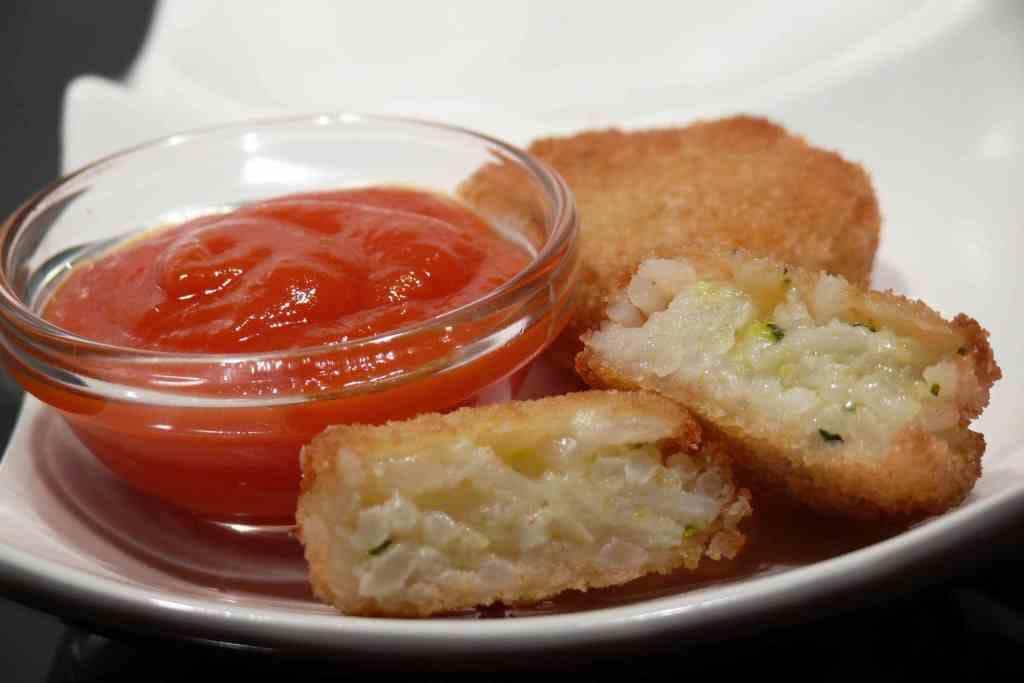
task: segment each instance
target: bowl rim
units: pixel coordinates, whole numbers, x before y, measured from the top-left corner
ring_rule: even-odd
[[[116,357],[119,361],[168,362],[187,364],[217,364],[277,360],[299,356],[312,357],[328,353],[335,354],[398,341],[480,318],[530,299],[541,288],[547,286],[552,273],[559,272],[565,256],[572,251],[579,231],[574,195],[568,185],[554,169],[518,147],[492,136],[464,127],[421,118],[340,111],[292,116],[261,117],[189,129],[154,138],[109,154],[60,177],[32,195],[0,224],[0,306],[0,323],[12,324],[22,332],[28,332],[36,342],[53,350],[85,355]],[[29,308],[15,292],[9,277],[7,253],[20,228],[35,216],[39,206],[80,179],[99,174],[140,153],[202,141],[210,137],[227,133],[250,133],[257,129],[305,125],[319,127],[377,124],[405,126],[415,129],[453,134],[494,147],[526,169],[552,207],[551,229],[529,265],[503,284],[472,301],[435,317],[369,336],[339,343],[300,347],[255,353],[190,353],[142,349],[105,343],[72,333],[44,319]]]

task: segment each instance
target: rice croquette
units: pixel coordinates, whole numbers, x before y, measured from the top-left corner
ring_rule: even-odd
[[[601,327],[584,337],[585,349],[577,360],[578,370],[592,386],[650,390],[675,400],[696,414],[710,438],[721,439],[746,481],[784,488],[790,495],[823,510],[858,517],[919,517],[943,512],[965,498],[980,475],[985,440],[967,427],[988,403],[991,385],[1001,376],[983,327],[963,313],[949,322],[922,302],[860,287],[839,276],[797,268],[734,250],[691,245],[650,255],[624,274]]]

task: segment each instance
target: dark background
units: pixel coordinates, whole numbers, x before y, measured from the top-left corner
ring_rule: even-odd
[[[936,667],[950,674],[997,675],[996,664],[1010,663],[1010,678],[1019,678],[1024,647],[1024,599],[1018,585],[1024,572],[1024,523],[1014,528],[993,530],[990,538],[974,540],[962,552],[871,594],[855,596],[841,604],[819,606],[813,613],[793,615],[802,625],[764,624],[760,632],[699,644],[665,641],[637,650],[576,657],[514,659],[501,664],[518,668],[545,664],[574,672],[593,662],[618,675],[716,676],[753,665],[766,674],[810,673],[827,677],[854,669],[876,674],[892,673],[894,669],[918,673]],[[124,73],[143,39],[152,14],[152,2],[3,0],[0,12],[0,62],[3,82],[0,114],[0,215],[8,215],[24,198],[58,176],[60,148],[59,123],[64,85],[77,74],[96,73],[116,77]],[[320,662],[140,637],[123,633],[102,635],[16,603],[17,596],[0,594],[0,682],[180,680],[193,672],[251,680],[326,680],[383,668],[396,662]],[[0,441],[6,442],[21,399],[17,388],[0,371]],[[420,661],[401,663],[422,671],[461,663]]]

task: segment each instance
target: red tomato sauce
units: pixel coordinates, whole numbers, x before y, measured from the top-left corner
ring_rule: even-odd
[[[349,422],[376,423],[470,403],[481,391],[523,367],[564,324],[565,309],[539,321],[497,349],[469,363],[380,390],[348,392],[349,385],[423,365],[451,351],[496,321],[484,318],[366,353],[347,351],[344,342],[413,325],[473,301],[516,276],[532,259],[525,248],[499,234],[486,220],[452,199],[405,188],[379,187],[283,197],[148,233],[73,269],[45,303],[43,317],[88,339],[136,349],[194,353],[241,354],[332,346],[313,361],[296,350],[288,362],[258,368],[199,370],[172,360],[149,373],[177,381],[197,372],[195,392],[214,397],[276,397],[311,391],[334,398],[269,406],[257,404],[217,409],[101,399],[24,371],[17,374],[32,393],[60,410],[76,434],[108,467],[142,491],[211,519],[285,524],[292,519],[299,486],[299,448],[328,425]]]
[[[203,217],[145,237],[75,269],[47,303],[43,316],[62,328],[96,341],[138,349],[194,353],[256,353],[341,343],[425,321],[473,301],[511,279],[529,263],[529,254],[520,246],[500,236],[485,220],[457,202],[424,192],[399,188],[370,188],[291,196],[245,207],[226,214]]]

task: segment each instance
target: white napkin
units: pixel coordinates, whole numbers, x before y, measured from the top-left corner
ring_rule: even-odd
[[[475,0],[450,0],[442,5],[386,0],[358,4],[328,0],[201,1],[166,0],[158,5],[151,32],[129,77],[122,85],[91,76],[72,81],[65,98],[63,168],[69,170],[123,147],[179,130],[262,115],[343,110],[424,117],[466,126],[521,144],[539,135],[612,124],[676,122],[742,108],[766,111],[772,104],[826,82],[833,83],[939,33],[974,5],[968,0],[847,3],[839,0],[780,7],[774,0],[753,0],[743,4],[648,0],[599,4],[586,0],[525,0],[513,3],[482,3]]]

